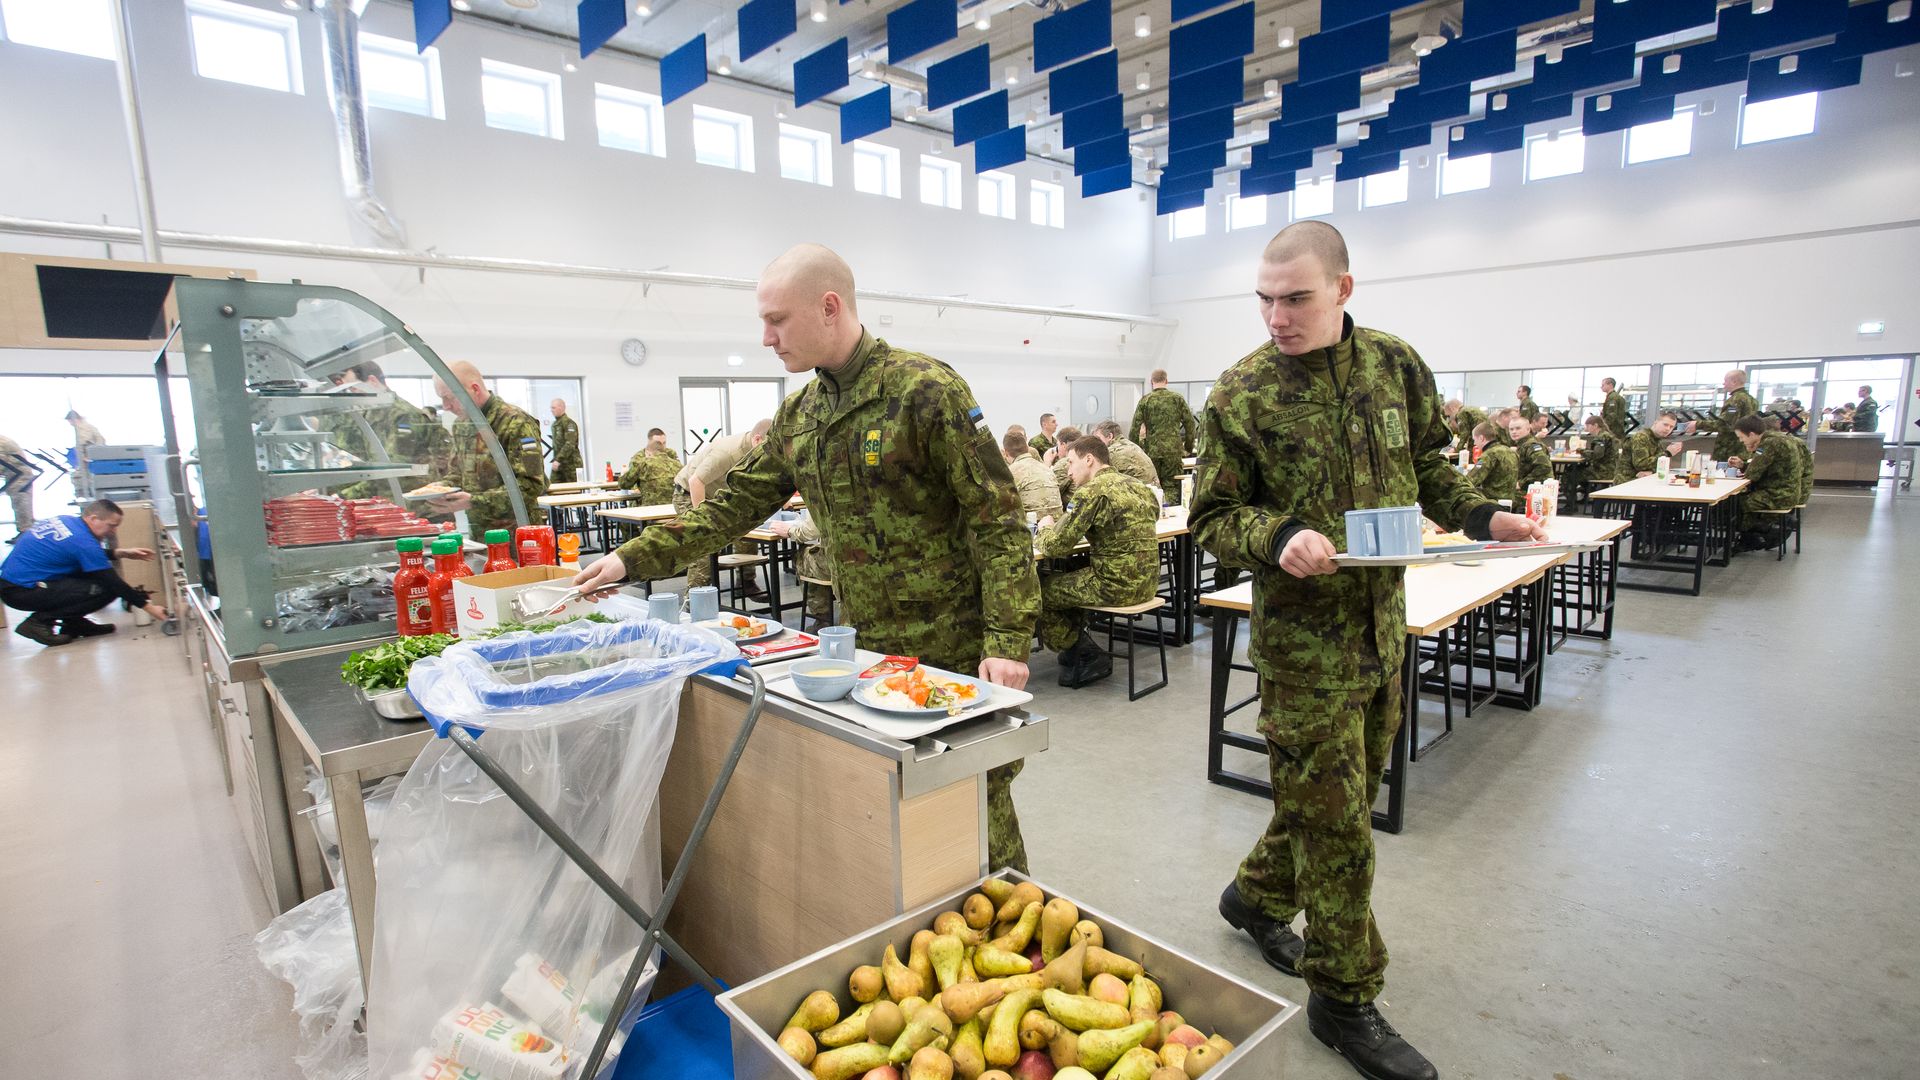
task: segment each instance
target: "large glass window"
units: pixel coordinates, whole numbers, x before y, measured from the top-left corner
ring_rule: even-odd
[[[555,74],[483,58],[481,81],[483,107],[487,126],[557,139],[564,138],[563,119],[559,77]]]
[[[752,120],[746,115],[695,104],[693,108],[693,138],[696,161],[702,164],[749,172],[754,171]]]
[[[897,148],[856,139],[852,146],[853,183],[856,191],[896,198],[901,196],[901,168],[900,153]]]
[[[14,43],[110,60],[117,57],[111,10],[107,0],[0,0],[0,35]]]
[[[1577,128],[1552,133],[1528,137],[1525,144],[1526,162],[1525,179],[1530,182],[1577,174],[1584,169],[1584,134]]]
[[[1017,215],[1016,180],[1012,175],[997,171],[990,171],[978,175],[979,210],[983,214],[1014,220]]]
[[[1815,129],[1818,92],[1810,92],[1800,95],[1757,102],[1743,100],[1738,144],[1742,146],[1811,134]]]
[[[1293,215],[1296,220],[1330,214],[1333,210],[1335,182],[1331,177],[1318,177],[1305,184],[1298,185],[1293,194]]]
[[[1169,231],[1171,239],[1178,240],[1203,236],[1206,231],[1207,221],[1205,205],[1175,211],[1169,217]]]
[[[195,72],[203,77],[296,94],[304,93],[297,25],[290,15],[217,0],[188,0],[186,5]]]
[[[1057,184],[1035,180],[1030,183],[1030,221],[1035,224],[1064,229],[1064,211],[1065,195],[1063,187]]]
[[[14,439],[41,474],[33,480],[34,512],[37,519],[77,513],[67,456],[74,443],[74,429],[64,418],[69,410],[76,411],[100,429],[111,445],[162,445],[164,434],[155,380],[151,375],[78,377],[32,375],[0,376],[0,430]],[[190,453],[196,443],[191,398],[184,376],[171,379],[171,396],[177,435],[183,450]],[[0,520],[12,520],[6,500],[0,498]],[[12,530],[0,529],[9,538]]]
[[[1439,159],[1439,193],[1445,196],[1487,189],[1491,184],[1492,154],[1486,154],[1458,157],[1442,153]]]
[[[439,119],[445,118],[439,53],[436,46],[419,53],[413,42],[362,32],[359,37],[363,86],[367,105]]]
[[[961,168],[957,162],[922,154],[920,159],[919,182],[920,201],[929,205],[958,209],[962,208],[961,179]]]
[[[666,156],[663,108],[659,96],[616,86],[596,83],[596,120],[599,142],[602,146],[656,156]]]
[[[781,123],[779,139],[781,174],[783,178],[828,186],[832,185],[832,143],[824,132]]]
[[[1625,143],[1626,164],[1631,165],[1685,156],[1690,153],[1695,110],[1690,107],[1677,110],[1671,119],[1633,126],[1629,129]]]
[[[1265,226],[1268,219],[1267,196],[1243,197],[1237,194],[1229,194],[1226,204],[1227,227],[1230,231]]]
[[[1843,405],[1858,405],[1860,387],[1868,386],[1881,411],[1876,430],[1886,433],[1886,441],[1892,443],[1911,438],[1912,428],[1900,426],[1900,412],[1907,361],[1904,357],[1832,360],[1825,363],[1822,408],[1837,408]],[[1813,402],[1805,402],[1810,409]]]
[[[1404,164],[1394,171],[1365,176],[1361,182],[1361,205],[1363,209],[1406,202],[1409,196],[1409,167]]]

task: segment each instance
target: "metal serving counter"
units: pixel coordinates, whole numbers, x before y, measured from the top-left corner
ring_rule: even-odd
[[[1815,482],[1874,485],[1878,483],[1882,464],[1885,459],[1885,434],[1880,432],[1818,432],[1813,441]]]

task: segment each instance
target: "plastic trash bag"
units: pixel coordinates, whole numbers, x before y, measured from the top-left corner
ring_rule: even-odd
[[[630,1025],[658,967],[653,954],[627,1016],[606,1015],[642,939],[640,931],[462,750],[442,738],[424,749],[395,792],[382,837],[368,1019],[371,1078],[458,1076],[464,1067],[494,1080],[575,1080],[606,1022]],[[413,666],[408,689],[439,732],[457,725],[479,733],[478,743],[616,881],[650,912],[660,903],[662,879],[657,831],[647,828],[674,737],[683,682],[694,672],[738,659],[738,649],[709,632],[646,619],[606,624],[577,621],[544,633],[518,632],[454,646]]]
[[[318,895],[276,918],[253,939],[264,967],[293,986],[293,1009],[300,1022],[301,1048],[294,1061],[308,1080],[356,1080],[367,1075],[366,1039],[355,1028],[364,1002],[355,939],[344,888],[337,888]]]

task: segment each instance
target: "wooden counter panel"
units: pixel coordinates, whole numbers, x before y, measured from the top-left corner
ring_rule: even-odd
[[[986,852],[981,849],[980,828],[983,778],[975,776],[913,799],[901,807],[901,885],[904,908],[913,908],[980,876]]]

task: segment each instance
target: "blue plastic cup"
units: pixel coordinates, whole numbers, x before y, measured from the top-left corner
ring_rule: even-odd
[[[1420,506],[1415,506],[1346,511],[1347,553],[1365,557],[1419,555],[1423,550]]]
[[[648,596],[648,612],[649,618],[671,623],[679,622],[680,606],[679,594],[672,592],[658,592]]]
[[[818,634],[821,641],[821,655],[826,658],[853,662],[856,657],[856,628],[848,626],[830,626],[821,629]]]
[[[695,587],[689,591],[688,600],[689,613],[693,622],[705,622],[717,619],[719,615],[718,588],[713,586]]]

